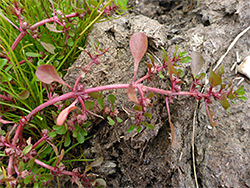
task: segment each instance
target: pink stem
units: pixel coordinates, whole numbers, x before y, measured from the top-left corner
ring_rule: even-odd
[[[46,23],[55,22],[53,21],[58,20],[57,16],[54,16],[54,17],[43,20],[33,25],[28,29],[33,30],[40,26],[44,25]],[[73,13],[65,16],[66,18],[70,18],[78,16],[78,13]]]
[[[139,84],[140,83],[146,79],[150,77],[150,75],[148,74],[146,75],[135,82],[135,84]]]
[[[17,46],[22,39],[27,33],[27,31],[22,31],[18,36],[11,47],[12,51],[14,51]]]

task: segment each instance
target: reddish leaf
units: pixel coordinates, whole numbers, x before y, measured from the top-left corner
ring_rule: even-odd
[[[63,85],[66,85],[67,87],[67,83],[63,80],[62,79],[57,72],[54,66],[50,65],[41,65],[37,68],[36,73],[36,75],[39,80],[44,83],[49,84],[50,84],[55,81]]]
[[[130,84],[128,88],[128,93],[127,91],[128,98],[132,101],[137,104],[139,104],[139,102],[136,95],[135,90],[136,89],[134,89],[132,84]]]
[[[177,71],[171,63],[172,62],[168,61],[168,73],[170,77],[171,81],[174,73],[178,78],[178,72]]]
[[[148,46],[148,42],[147,37],[144,33],[137,33],[133,35],[130,39],[129,44],[132,55],[134,59],[135,64],[136,63],[139,63],[142,58],[145,54],[147,50]]]
[[[173,123],[169,120],[170,127],[171,133],[171,144],[172,148],[177,148],[177,141],[175,137],[175,131]]]
[[[196,77],[196,76],[199,72],[203,66],[204,62],[204,60],[202,56],[197,52],[195,51],[191,53],[192,62],[191,63],[191,71],[194,77]]]
[[[132,36],[130,39],[129,44],[132,55],[134,59],[134,76],[133,80],[134,82],[137,72],[139,63],[142,58],[145,54],[147,50],[148,46],[148,41],[147,36],[143,33],[137,33],[133,35]]]
[[[224,70],[223,65],[221,65],[216,69],[215,73],[221,77],[224,73]]]
[[[221,84],[222,82],[222,80],[220,76],[216,74],[212,69],[210,72],[209,78],[209,82],[212,87],[214,87]]]
[[[60,125],[64,125],[63,124],[67,118],[69,113],[73,110],[77,108],[75,105],[77,102],[77,100],[75,101],[69,106],[62,111],[60,113],[57,118],[57,125],[62,126]]]
[[[229,102],[227,100],[227,93],[224,93],[221,97],[221,99],[219,101],[225,110],[227,110],[230,106]]]
[[[209,109],[209,107],[207,107],[207,112],[210,123],[213,128],[218,125],[218,120],[213,121],[213,115],[214,117],[215,113]]]

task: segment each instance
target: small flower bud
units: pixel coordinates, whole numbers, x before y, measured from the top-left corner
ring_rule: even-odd
[[[86,114],[78,114],[76,118],[77,120],[78,125],[79,124],[83,124],[87,119],[87,118]]]
[[[43,137],[47,137],[49,133],[48,129],[43,129],[42,131],[42,135]]]
[[[29,25],[27,22],[23,22],[21,25],[21,28],[25,31],[28,29]]]
[[[30,155],[33,157],[35,157],[37,154],[36,149],[35,151],[34,149],[30,151]]]
[[[5,155],[11,156],[12,155],[16,152],[15,151],[13,148],[6,148],[4,151]]]

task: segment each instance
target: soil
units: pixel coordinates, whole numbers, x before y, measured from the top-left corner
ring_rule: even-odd
[[[228,188],[233,187],[238,188],[250,187],[250,166],[249,162],[250,152],[250,143],[249,139],[250,127],[250,85],[245,80],[243,83],[248,100],[244,102],[237,100],[237,104],[232,105],[230,113],[225,112],[221,105],[215,102],[211,108],[216,113],[215,118],[219,120],[219,125],[211,130],[203,101],[197,103],[196,101],[187,97],[179,97],[171,107],[171,117],[174,124],[178,143],[178,147],[174,150],[170,145],[170,131],[163,97],[154,98],[156,102],[150,112],[154,115],[151,124],[155,125],[155,130],[143,129],[138,135],[135,131],[129,134],[127,130],[131,122],[124,111],[124,107],[131,107],[133,103],[127,102],[125,91],[112,91],[116,96],[118,105],[123,123],[111,126],[107,122],[94,119],[92,128],[88,135],[95,134],[92,138],[82,146],[86,152],[86,158],[93,158],[104,157],[104,163],[98,168],[93,169],[93,173],[105,179],[109,187],[174,187],[179,188],[202,187],[206,188],[224,187]],[[188,52],[197,51],[201,53],[205,61],[204,72],[209,72],[223,55],[238,34],[248,27],[250,22],[250,4],[248,0],[215,1],[211,0],[202,0],[198,2],[174,0],[136,0],[130,2],[133,7],[128,15],[120,19],[101,23],[96,25],[90,35],[98,40],[104,48],[110,49],[100,60],[105,64],[93,69],[94,75],[83,79],[83,83],[88,87],[117,83],[130,83],[133,75],[133,66],[128,46],[129,37],[135,32],[144,31],[149,38],[149,51],[158,57],[162,45],[170,55],[174,51],[177,44],[179,50]],[[235,44],[222,61],[225,71],[226,83],[231,82],[237,74],[230,69],[236,60],[236,52],[242,60],[250,54],[250,31],[248,30]],[[82,53],[65,77],[66,81],[72,85],[80,71],[74,67],[85,65],[89,60],[86,54]],[[169,84],[167,79],[154,79],[155,87],[168,89]],[[141,63],[138,77],[144,75],[147,67]],[[191,74],[187,73],[183,90],[187,89]],[[194,159],[192,155],[192,137],[194,133]],[[91,51],[91,46],[87,45],[86,49]],[[188,73],[189,69],[187,65],[184,70]],[[197,184],[195,180],[195,174],[197,178]],[[196,171],[194,175],[194,164]],[[145,57],[144,61],[149,61]]]

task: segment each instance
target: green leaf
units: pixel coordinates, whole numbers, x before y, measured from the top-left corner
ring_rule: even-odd
[[[93,93],[89,93],[89,96],[95,99],[101,98],[101,92],[91,92]]]
[[[188,56],[185,57],[180,59],[180,63],[188,63],[192,61],[192,58]]]
[[[78,131],[74,130],[76,131],[73,131],[73,137],[76,138],[78,137]]]
[[[209,78],[209,82],[212,87],[214,87],[221,84],[222,82],[222,80],[220,76],[218,75],[211,69],[210,72]]]
[[[109,125],[114,125],[115,123],[115,121],[109,116],[107,117]]]
[[[120,5],[118,6],[122,8],[123,8],[127,6],[128,0],[116,0],[116,2],[115,0],[116,4]]]
[[[245,94],[244,87],[243,85],[234,92],[238,95],[244,95]]]
[[[84,101],[85,106],[86,110],[92,110],[94,107],[94,103],[95,105],[94,101]]]
[[[141,126],[137,126],[136,130],[138,134],[141,130]]]
[[[82,128],[81,128],[80,132],[83,136],[87,136],[88,134],[86,130]]]
[[[56,137],[57,134],[56,131],[53,131],[48,134],[50,138],[52,138]]]
[[[206,74],[204,73],[202,73],[198,75],[195,77],[195,79],[200,80],[204,78],[205,78]]]
[[[147,53],[147,55],[150,59],[152,64],[154,65],[154,59],[150,53]]]
[[[70,145],[71,141],[70,135],[71,134],[67,133],[65,139],[64,146],[67,147]]]
[[[170,61],[167,55],[167,53],[163,47],[161,47],[162,49],[162,56],[164,61],[166,62]]]
[[[75,34],[71,29],[69,32],[69,36],[72,37],[76,36],[75,35]]]
[[[142,107],[139,105],[137,105],[132,108],[137,111],[142,111]]]
[[[178,74],[181,79],[185,74],[183,70],[179,69],[177,69]]]
[[[128,129],[128,133],[132,132],[135,128],[137,126],[135,124],[131,125]]]
[[[229,102],[227,100],[227,93],[224,93],[221,97],[221,99],[219,101],[225,110],[227,110],[230,106]]]
[[[68,46],[72,47],[74,44],[73,40],[70,36],[70,38],[68,38],[67,43]]]
[[[144,113],[144,116],[149,118],[152,119],[152,114],[150,113]]]
[[[29,89],[28,91],[27,89],[22,91],[21,91],[18,95],[21,100],[26,100],[30,95]]]
[[[31,144],[28,145],[24,148],[22,152],[23,152],[24,156],[25,155],[31,151],[33,145]]]
[[[88,127],[92,124],[91,123],[90,121],[86,121],[82,126],[83,127]]]
[[[41,44],[49,53],[54,54],[56,53],[54,52],[56,48],[53,44],[42,42],[40,42]]]
[[[48,30],[52,31],[53,32],[58,33],[62,31],[58,30],[57,31],[56,25],[54,23],[50,24],[49,23],[45,23],[46,26]]]
[[[163,78],[161,79],[165,78],[160,70],[158,73],[160,78]]]
[[[116,117],[117,122],[120,123],[124,121],[118,117]]]
[[[154,130],[154,126],[146,122],[145,122],[147,127],[152,130],[153,128]]]
[[[189,54],[186,52],[179,52],[178,56],[180,57],[184,57],[185,56]]]
[[[64,126],[58,126],[61,127],[56,130],[57,134],[62,135],[66,133],[67,131],[66,127]]]
[[[82,130],[82,128],[78,133],[77,140],[79,143],[83,143],[85,140],[84,134]]]
[[[31,52],[26,52],[26,56],[31,57],[42,57],[43,55],[39,53]]]
[[[29,175],[24,178],[24,183],[27,185],[28,184],[32,181],[33,177],[33,175]]]
[[[97,100],[98,106],[100,109],[101,111],[104,107],[104,100],[102,98],[98,98]]]
[[[147,98],[151,98],[154,97],[154,93],[152,92],[148,94],[147,97]]]
[[[237,97],[243,101],[247,101],[247,98],[245,96],[244,96]]]
[[[8,60],[4,58],[5,59],[0,59],[0,69],[1,71],[6,64],[7,64]]]
[[[108,101],[111,102],[112,106],[114,104],[115,100],[115,96],[112,94],[111,93],[108,97]]]

